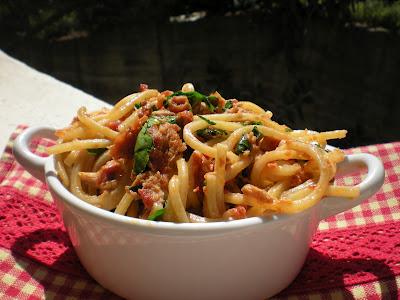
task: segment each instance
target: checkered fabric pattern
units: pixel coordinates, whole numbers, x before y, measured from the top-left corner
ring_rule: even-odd
[[[92,280],[69,275],[49,269],[37,263],[13,253],[8,250],[0,248],[0,299],[109,299],[119,299]],[[370,153],[380,157],[384,164],[386,172],[386,177],[384,185],[380,192],[359,206],[321,222],[319,228],[320,232],[335,228],[351,228],[373,224],[381,224],[400,220],[400,207],[399,203],[400,195],[400,142],[386,144],[362,147],[346,150],[347,153]],[[324,290],[306,294],[288,295],[282,296],[278,295],[273,299],[391,299],[393,290],[399,290],[400,282],[400,276],[393,278],[382,280],[378,278],[374,281],[360,285],[348,286],[343,289]],[[16,163],[12,155],[12,144],[14,139],[25,127],[20,125],[12,136],[0,160],[0,186],[11,186],[31,195],[41,197],[47,201],[52,202],[51,197],[44,184],[33,178]],[[362,176],[357,174],[337,180],[340,184],[352,185],[361,181]],[[52,142],[41,141],[32,144],[38,154],[44,153],[44,148]]]

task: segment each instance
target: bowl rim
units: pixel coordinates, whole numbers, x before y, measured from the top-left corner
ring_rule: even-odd
[[[276,224],[303,217],[319,207],[319,203],[312,207],[296,214],[273,214],[266,216],[259,216],[246,218],[237,220],[200,223],[181,223],[157,221],[145,220],[117,214],[95,206],[82,200],[70,192],[61,182],[58,177],[55,168],[54,155],[47,157],[45,165],[45,174],[46,182],[51,192],[57,195],[52,198],[56,201],[59,200],[76,209],[90,216],[101,219],[110,223],[125,226],[131,228],[135,227],[151,233],[169,233],[182,234],[189,233],[193,234],[218,233],[268,224]]]

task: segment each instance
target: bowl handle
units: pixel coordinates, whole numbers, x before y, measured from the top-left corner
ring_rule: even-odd
[[[327,198],[321,201],[322,210],[321,211],[321,220],[352,208],[360,204],[379,190],[383,184],[385,175],[384,167],[380,159],[370,154],[363,153],[361,154],[357,154],[347,155],[344,161],[339,164],[338,165],[337,175],[344,175],[355,171],[365,166],[367,167],[368,171],[366,178],[361,183],[357,185],[360,189],[360,196],[355,199],[347,199],[332,197]]]
[[[16,139],[14,143],[13,150],[14,157],[16,158],[17,162],[21,164],[29,173],[38,179],[44,182],[45,180],[45,172],[44,167],[47,157],[41,157],[33,153],[29,148],[29,144],[33,138],[39,137],[44,138],[54,139],[56,137],[54,135],[55,129],[50,127],[44,126],[39,126],[35,127],[31,127],[23,131]]]

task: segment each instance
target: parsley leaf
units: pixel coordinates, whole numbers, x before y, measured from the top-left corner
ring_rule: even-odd
[[[236,146],[235,151],[236,154],[241,154],[247,150],[251,150],[251,145],[246,134],[244,134],[241,138]]]
[[[87,149],[88,154],[94,156],[100,155],[106,151],[108,149],[106,148],[94,148],[90,149]]]
[[[212,125],[216,125],[216,123],[215,122],[208,119],[200,115],[198,115],[199,118],[205,121],[209,124]]]
[[[158,217],[162,216],[165,212],[165,209],[163,208],[160,209],[155,211],[151,214],[148,216],[148,220],[150,220],[155,221]]]

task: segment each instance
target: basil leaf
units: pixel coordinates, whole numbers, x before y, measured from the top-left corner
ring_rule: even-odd
[[[165,211],[165,209],[163,208],[160,209],[155,211],[151,214],[148,216],[148,220],[150,220],[155,221],[156,219],[157,218],[163,215]]]
[[[251,145],[248,139],[247,135],[243,135],[236,146],[235,151],[235,153],[239,155],[248,150],[251,150]]]
[[[166,122],[174,124],[176,123],[176,116],[151,116],[143,126],[140,131],[137,137],[135,146],[134,151],[134,162],[135,160],[134,172],[137,174],[142,173],[145,169],[148,163],[149,159],[149,154],[153,147],[153,140],[151,136],[146,131],[154,125],[157,125]]]
[[[135,150],[134,156],[135,162],[135,167],[134,169],[136,174],[138,174],[142,173],[145,169],[148,163],[149,159],[149,152],[151,151],[153,144],[152,138],[147,135],[143,137],[144,142],[141,144],[146,145],[147,145],[147,147],[140,150]]]
[[[91,149],[87,149],[88,154],[94,156],[100,155],[106,151],[108,149],[106,148],[95,148]]]
[[[139,184],[139,185],[129,187],[129,190],[133,192],[137,192],[138,190],[143,188],[143,185]]]
[[[212,113],[215,111],[215,107],[213,103],[211,102],[217,100],[218,99],[214,96],[206,96],[196,91],[190,92],[186,92],[178,91],[167,97],[166,101],[167,101],[168,104],[168,100],[175,96],[186,96],[189,100],[189,101],[192,107],[193,106],[201,102],[204,102]]]
[[[141,107],[141,103],[136,103],[135,106],[136,109],[139,109]]]
[[[227,135],[227,132],[224,130],[213,128],[207,127],[209,128],[204,128],[196,131],[196,134],[201,137],[205,139],[210,139],[219,136]]]
[[[261,121],[247,121],[240,123],[245,126],[252,125],[263,125]]]
[[[216,123],[215,122],[208,119],[200,115],[198,115],[199,118],[205,121],[209,124],[212,125],[216,125]]]
[[[150,117],[141,129],[137,137],[135,146],[134,151],[134,159],[135,163],[134,170],[136,174],[142,173],[145,169],[149,160],[149,153],[152,149],[153,145],[153,141],[151,136],[147,132],[148,129],[154,125],[161,123],[157,118]]]
[[[233,102],[231,100],[227,100],[225,103],[223,110],[224,111],[225,111],[233,107]]]
[[[262,137],[263,137],[263,134],[258,130],[257,126],[254,126],[252,130],[253,133],[257,140]]]

